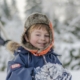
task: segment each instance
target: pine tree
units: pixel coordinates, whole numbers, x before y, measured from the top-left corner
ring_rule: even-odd
[[[57,0],[51,1],[53,0],[48,1],[45,3],[46,0],[43,0],[44,4],[43,2],[43,8],[48,15],[49,13],[49,18],[52,20],[54,29],[54,34],[55,50],[56,52],[62,55],[61,57],[60,55],[60,59],[65,68],[78,70],[79,68],[80,70],[80,45],[79,47],[80,41],[80,10],[79,12],[80,8],[80,0],[63,0],[59,1],[61,0]]]
[[[8,0],[4,0],[2,7],[3,13],[6,18],[10,19],[11,17],[10,9],[8,4],[7,1]]]
[[[11,10],[12,16],[16,13],[18,13],[18,10],[16,6],[16,1],[15,0],[11,0]]]
[[[34,12],[42,12],[42,9],[41,4],[42,0],[26,0],[27,5],[26,5],[25,9],[26,9],[25,13],[27,14],[25,15],[28,15]]]
[[[73,0],[69,0],[65,8],[65,11],[66,21],[64,22],[68,23],[74,18],[78,15],[77,7],[78,7]]]
[[[10,40],[18,41],[19,42],[21,34],[22,28],[22,23],[20,18],[18,14],[18,11],[16,7],[16,1],[15,0],[11,0],[11,3],[8,4],[7,0],[4,0],[1,4],[0,2],[1,6],[0,4],[1,8],[0,6],[1,14],[0,13],[1,18],[1,22],[3,23],[3,21],[5,25],[2,26],[8,38]],[[0,71],[4,71],[7,67],[7,63],[8,61],[11,57],[10,53],[8,52],[5,45],[4,46],[0,46]],[[0,32],[2,33],[1,37],[6,39],[2,31]],[[14,37],[12,36],[17,35]]]

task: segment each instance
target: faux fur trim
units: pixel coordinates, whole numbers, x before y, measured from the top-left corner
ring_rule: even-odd
[[[20,45],[19,43],[13,41],[9,41],[6,45],[6,47],[10,52],[14,53],[14,51],[16,51]]]
[[[46,15],[44,15],[40,13],[34,13],[30,15],[27,19],[25,23],[25,28],[27,29],[33,25],[38,23],[42,23],[48,25],[49,25],[49,20]]]

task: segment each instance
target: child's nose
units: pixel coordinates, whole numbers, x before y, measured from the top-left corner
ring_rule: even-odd
[[[45,36],[41,36],[41,40],[45,40]]]

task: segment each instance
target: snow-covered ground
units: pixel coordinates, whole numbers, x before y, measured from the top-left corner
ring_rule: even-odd
[[[0,72],[0,80],[7,80],[5,79],[6,77],[6,72]]]
[[[80,80],[80,71],[70,71],[72,75],[72,80]],[[0,80],[7,80],[5,79],[6,77],[6,72],[0,72]]]
[[[72,76],[72,80],[80,80],[80,71],[71,71]]]

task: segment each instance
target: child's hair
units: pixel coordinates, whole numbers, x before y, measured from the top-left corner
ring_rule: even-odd
[[[27,32],[25,33],[28,39],[29,39],[31,32],[35,30],[35,29],[39,29],[37,30],[41,29],[46,30],[49,34],[50,36],[50,27],[48,25],[41,23],[37,24],[35,24],[31,26],[28,30],[29,31],[25,31]]]

